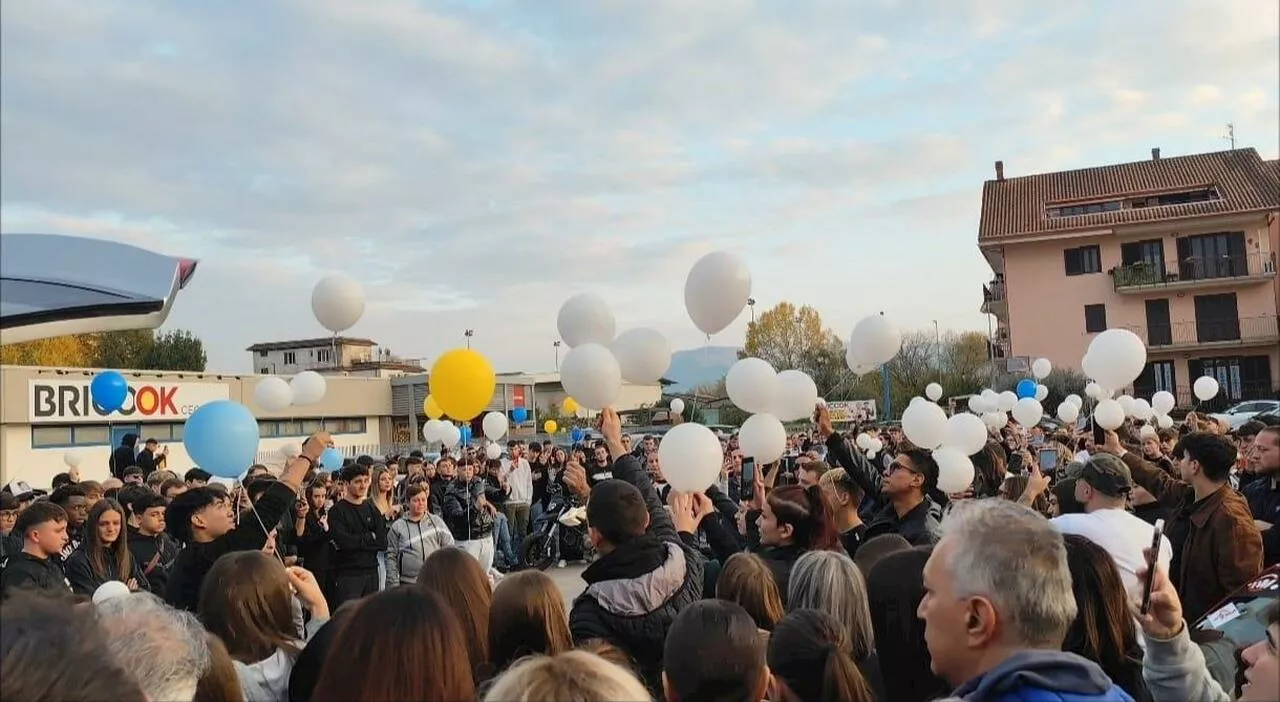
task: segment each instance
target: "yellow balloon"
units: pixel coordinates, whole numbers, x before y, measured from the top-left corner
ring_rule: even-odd
[[[544,429],[546,433],[551,434],[556,433],[558,427],[557,423],[553,420],[547,420],[544,424]]]
[[[432,395],[428,395],[425,399],[423,405],[423,413],[430,419],[439,419],[445,414]]]
[[[567,397],[562,404],[563,410],[566,413],[572,415],[576,414],[579,407],[578,403],[571,397]]]
[[[482,354],[470,349],[452,349],[438,358],[431,369],[428,381],[431,388],[431,396],[440,409],[453,420],[468,421],[480,415],[492,401],[496,386],[495,373],[491,364]]]

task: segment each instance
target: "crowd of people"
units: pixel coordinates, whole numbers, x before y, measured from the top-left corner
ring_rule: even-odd
[[[974,457],[975,478],[963,493],[943,494],[934,457],[891,428],[837,431],[821,405],[809,430],[790,436],[784,460],[756,467],[729,436],[720,480],[701,493],[672,490],[653,435],[632,442],[611,409],[600,414],[598,443],[570,446],[510,441],[501,459],[467,446],[432,460],[422,454],[356,458],[331,474],[316,467],[331,438],[318,432],[277,472],[256,465],[230,490],[197,467],[178,478],[157,448],[116,450],[107,482],[82,481],[75,470],[56,477],[47,497],[17,483],[0,492],[0,690],[6,700],[396,700],[910,702],[933,700],[1280,701],[1280,604],[1260,614],[1267,636],[1238,653],[1195,623],[1280,557],[1280,427],[1249,424],[1234,432],[1191,415],[1178,431],[1144,429],[1138,421],[1102,434],[1008,424]],[[523,545],[551,518],[581,538],[580,558],[585,589],[570,603]],[[875,432],[883,449],[871,455],[860,447],[862,432]]]

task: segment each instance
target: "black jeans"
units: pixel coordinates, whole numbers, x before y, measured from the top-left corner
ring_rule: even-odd
[[[331,605],[334,610],[346,602],[359,599],[365,596],[376,593],[379,585],[377,568],[366,569],[337,571],[333,573],[333,601]]]

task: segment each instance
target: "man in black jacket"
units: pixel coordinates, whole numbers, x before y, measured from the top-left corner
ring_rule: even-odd
[[[0,575],[0,598],[5,598],[15,590],[24,589],[65,593],[71,591],[61,569],[53,560],[67,542],[67,516],[64,510],[53,502],[41,501],[32,504],[18,518],[13,531],[23,539],[23,547],[21,551],[10,556]]]
[[[307,439],[299,456],[288,463],[278,481],[273,482],[254,506],[257,516],[235,527],[232,506],[219,490],[209,487],[194,488],[175,497],[166,510],[166,531],[179,541],[186,544],[180,553],[170,573],[164,597],[171,606],[190,611],[197,610],[200,589],[205,576],[219,557],[227,553],[246,550],[261,550],[267,542],[269,528],[277,524],[293,503],[307,472],[314,468],[324,450],[333,443],[327,432],[317,432]]]
[[[158,596],[163,596],[169,579],[169,575],[181,547],[165,530],[165,512],[168,504],[164,498],[150,491],[140,491],[127,503],[122,503],[129,515],[127,546],[146,579],[147,589]]]
[[[114,449],[110,457],[109,464],[110,474],[114,477],[123,480],[125,468],[136,465],[136,446],[139,436],[133,433],[127,433],[122,437],[121,445]]]
[[[587,507],[589,536],[601,557],[582,573],[588,588],[574,601],[570,615],[570,627],[575,643],[602,638],[630,654],[651,691],[660,692],[663,649],[667,632],[680,610],[702,597],[704,560],[691,533],[677,533],[672,518],[658,499],[646,468],[622,446],[620,421],[615,411],[606,408],[601,415],[601,431],[614,460],[612,478],[592,486]]]
[[[367,499],[371,480],[369,466],[358,462],[343,468],[342,476],[347,488],[343,496],[328,512],[329,535],[334,547],[330,562],[333,575],[334,606],[378,592],[379,586],[377,554],[387,548],[387,523],[380,511]]]

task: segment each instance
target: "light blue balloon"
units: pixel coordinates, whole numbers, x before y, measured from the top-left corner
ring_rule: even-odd
[[[470,444],[472,437],[472,430],[470,426],[465,424],[460,427],[461,442],[464,445]]]
[[[241,404],[227,400],[219,400],[202,405],[187,419],[183,432],[183,443],[188,454],[196,465],[216,476],[234,479],[243,474],[256,461],[260,437],[258,423],[251,411]]]
[[[1016,386],[1016,396],[1021,399],[1026,398],[1035,398],[1037,389],[1037,384],[1035,380],[1031,379],[1021,379]]]
[[[331,472],[338,470],[342,467],[345,460],[342,453],[334,448],[330,447],[325,449],[322,453],[319,463],[324,469]]]
[[[108,414],[122,408],[128,397],[128,388],[126,378],[118,371],[110,370],[96,374],[91,382],[90,391],[92,401],[102,410]]]
[[[522,423],[528,420],[528,412],[527,408],[521,407],[517,407],[512,410],[512,419],[517,423]]]

